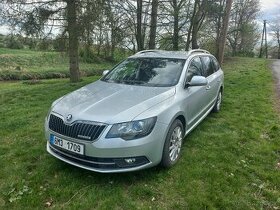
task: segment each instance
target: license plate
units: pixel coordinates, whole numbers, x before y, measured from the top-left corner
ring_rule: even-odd
[[[76,143],[63,139],[62,139],[56,136],[52,135],[50,135],[50,142],[51,144],[64,149],[75,153],[83,155],[84,153],[84,146],[85,145]]]

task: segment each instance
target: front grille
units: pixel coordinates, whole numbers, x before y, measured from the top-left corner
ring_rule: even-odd
[[[106,127],[105,125],[101,125],[85,123],[77,122],[70,125],[65,124],[63,120],[61,118],[51,114],[49,120],[49,128],[53,131],[62,135],[78,139],[89,141],[96,140],[100,135],[105,128]]]

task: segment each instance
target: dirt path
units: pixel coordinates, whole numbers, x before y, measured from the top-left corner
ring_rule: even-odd
[[[279,98],[280,96],[280,60],[273,60],[273,61],[272,65],[271,65],[274,77],[276,82],[276,86]]]

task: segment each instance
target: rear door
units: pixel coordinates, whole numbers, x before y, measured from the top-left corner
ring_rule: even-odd
[[[201,56],[201,58],[203,66],[203,76],[205,76],[206,77],[208,81],[208,85],[206,86],[207,96],[206,95],[208,103],[206,106],[208,110],[215,102],[217,95],[219,87],[219,79],[218,74],[217,74],[213,64],[212,57],[207,55],[203,56]]]

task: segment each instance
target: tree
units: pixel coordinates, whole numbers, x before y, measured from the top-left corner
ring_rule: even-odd
[[[277,43],[278,48],[277,53],[277,58],[280,59],[280,24],[276,19],[271,25],[270,23],[270,27],[273,33],[273,37],[274,39]]]
[[[180,11],[183,7],[186,2],[185,0],[173,0],[169,2],[173,10],[172,12],[173,20],[173,37],[172,41],[173,45],[173,50],[179,50],[179,33],[180,29],[179,25],[180,17]]]
[[[214,37],[214,42],[215,48],[213,52],[214,54],[215,52],[216,57],[218,57],[219,51],[219,44],[220,44],[222,28],[224,15],[225,15],[225,10],[226,0],[219,0],[214,3],[214,4],[210,5],[213,6],[208,10],[210,11],[208,15],[209,21],[210,22],[209,27],[214,29],[211,32],[216,35]]]
[[[234,0],[231,13],[231,20],[229,25],[229,29],[227,38],[231,47],[233,56],[237,55],[241,52],[252,52],[252,51],[259,39],[258,33],[258,29],[255,22],[256,17],[259,11],[259,0]]]
[[[233,16],[229,16],[228,6],[231,1],[221,0],[107,0],[4,0],[4,4],[0,2],[0,6],[9,6],[8,10],[0,7],[1,11],[7,11],[6,19],[10,22],[12,26],[20,29],[20,33],[32,40],[45,39],[50,33],[46,33],[46,29],[51,29],[54,25],[61,28],[59,36],[56,34],[57,39],[55,49],[64,50],[68,50],[69,56],[69,61],[70,81],[75,82],[80,81],[79,64],[79,56],[83,58],[83,61],[92,62],[96,51],[98,57],[99,55],[114,61],[115,51],[125,54],[129,51],[134,52],[142,50],[146,48],[153,49],[158,46],[163,49],[173,50],[188,49],[190,48],[195,49],[205,43],[216,51],[217,57],[220,57],[223,52],[222,43],[225,44],[224,36],[228,35],[228,40],[233,51],[241,51],[245,49],[252,49],[255,43],[256,36],[255,32],[254,19],[256,11],[254,3],[260,0],[235,0],[233,12]],[[228,18],[231,18],[229,32],[227,35],[228,22]],[[63,47],[56,45],[63,42]],[[67,38],[68,44],[64,43]],[[243,5],[246,9],[241,9]],[[83,56],[87,56],[85,60]]]
[[[94,35],[96,32],[96,28],[100,25],[99,22],[102,22],[104,18],[104,1],[102,0],[97,0],[93,1],[89,0],[84,0],[79,3],[80,4],[78,13],[79,15],[78,19],[80,31],[80,43],[84,49],[82,49],[84,53],[84,59],[88,61],[92,61],[93,59],[93,49],[92,51],[94,40]]]
[[[37,35],[43,34],[44,30],[48,27],[52,28],[52,26],[57,25],[54,23],[59,22],[59,27],[65,27],[68,33],[69,59],[70,82],[76,82],[80,81],[79,62],[78,56],[79,36],[79,27],[77,13],[79,5],[81,2],[81,0],[47,0],[43,1],[31,0],[5,0],[5,4],[9,6],[9,8],[6,12],[6,19],[8,19],[12,25],[19,27],[27,36],[32,35]],[[65,20],[66,24],[62,24]]]
[[[150,30],[149,45],[149,49],[155,49],[156,45],[155,40],[156,42],[156,37],[157,21],[158,4],[158,0],[152,0],[152,9],[151,13]]]
[[[207,13],[207,1],[205,0],[199,1],[201,0],[196,0],[195,3],[195,9],[194,14],[192,20],[192,26],[191,30],[192,38],[191,42],[192,44],[192,49],[196,49],[199,48],[198,43],[198,33],[201,27]]]
[[[181,38],[185,36],[185,28],[188,21],[188,17],[189,15],[188,11],[187,2],[190,2],[191,0],[167,0],[163,1],[159,1],[158,24],[157,29],[158,27],[158,31],[157,35],[158,39],[158,43],[160,43],[160,46],[163,46],[167,47],[163,49],[174,50],[178,50],[183,48],[185,47],[181,45],[184,44],[184,40]],[[170,49],[170,45],[171,43],[171,47]]]
[[[67,0],[67,8],[66,6],[67,19],[68,27],[67,28],[69,36],[69,60],[70,80],[72,82],[76,82],[80,81],[79,61],[78,51],[79,47],[78,39],[79,35],[79,29],[77,23],[77,1],[75,0]]]
[[[140,51],[144,49],[143,37],[142,30],[142,14],[143,4],[142,0],[137,0],[137,22],[136,35],[136,39],[137,43],[138,51]]]
[[[190,44],[192,45],[192,49],[196,49],[199,48],[198,43],[198,33],[202,25],[207,13],[207,7],[208,3],[211,4],[206,0],[195,0],[192,15],[188,31],[188,33],[186,45],[186,50],[188,50],[190,46]]]
[[[224,18],[223,16],[223,23],[220,38],[220,42],[218,48],[218,56],[217,58],[220,63],[223,63],[224,55],[224,51],[226,42],[226,38],[227,34],[229,21],[230,17],[230,12],[233,0],[227,0],[226,5]]]

